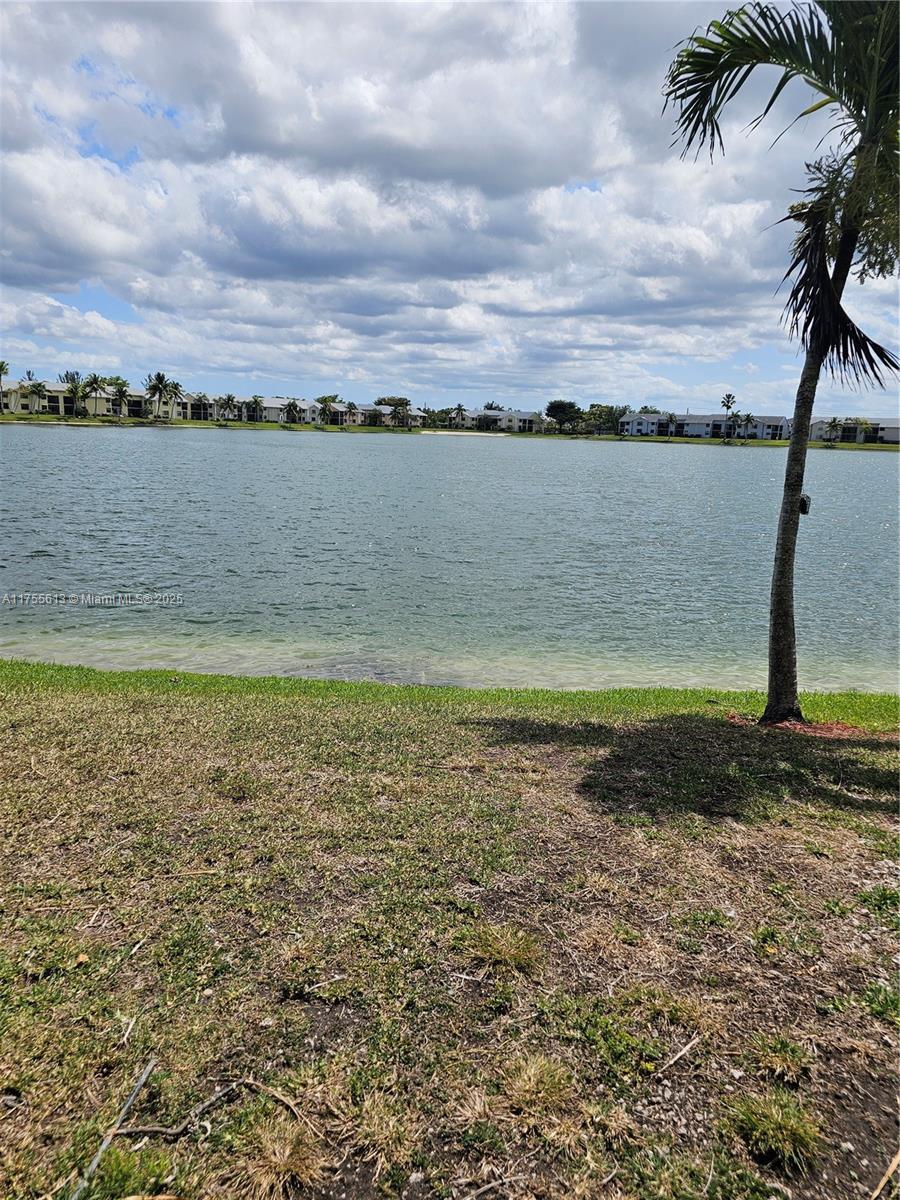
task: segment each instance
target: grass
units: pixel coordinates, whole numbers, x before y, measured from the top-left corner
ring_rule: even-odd
[[[782,1089],[775,1089],[765,1095],[753,1096],[734,1101],[730,1107],[730,1121],[754,1157],[765,1163],[772,1163],[788,1171],[805,1170],[816,1156],[821,1140],[821,1131],[818,1122],[808,1114],[794,1095]]]
[[[158,1063],[128,1119],[136,1125],[175,1126],[223,1080],[244,1082],[179,1137],[115,1138],[86,1200],[142,1195],[287,1197],[463,1197],[491,1184],[486,1196],[765,1200],[787,1176],[795,1198],[858,1195],[841,1142],[855,1146],[853,1169],[871,1192],[891,1155],[896,991],[890,984],[897,894],[889,854],[895,845],[896,697],[848,693],[804,697],[809,717],[858,727],[844,738],[809,736],[737,722],[762,711],[758,693],[632,689],[606,693],[418,688],[144,672],[124,673],[0,662],[0,801],[3,823],[0,940],[0,1194],[25,1200],[68,1195],[149,1057]]]

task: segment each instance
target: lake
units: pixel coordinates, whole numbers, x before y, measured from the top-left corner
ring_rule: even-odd
[[[6,425],[0,428],[2,545],[0,655],[110,667],[158,666],[175,669],[449,684],[579,687],[670,685],[764,686],[768,590],[785,455],[784,449],[426,435]],[[813,511],[802,519],[797,576],[801,684],[807,688],[896,689],[898,647],[898,454],[812,451],[807,472]],[[140,602],[111,606],[89,598],[124,594]],[[19,596],[46,595],[48,604],[22,604]]]

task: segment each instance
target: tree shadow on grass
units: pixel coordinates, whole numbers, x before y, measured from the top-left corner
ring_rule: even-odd
[[[865,735],[837,739],[751,725],[739,725],[704,714],[683,714],[651,719],[624,728],[599,722],[566,723],[520,718],[488,718],[473,722],[495,745],[544,745],[570,753],[571,762],[584,770],[578,789],[602,810],[616,816],[641,815],[659,819],[692,813],[711,818],[747,819],[775,814],[775,806],[790,801],[858,813],[895,813],[897,774],[891,743]]]

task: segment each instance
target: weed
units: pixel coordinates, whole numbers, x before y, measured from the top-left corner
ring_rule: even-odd
[[[895,984],[878,981],[871,981],[867,986],[863,995],[863,1002],[868,1010],[876,1017],[900,1026],[900,989]]]
[[[807,1051],[797,1043],[782,1035],[772,1035],[760,1034],[751,1039],[751,1059],[758,1071],[786,1083],[796,1084],[809,1067],[811,1058]]]
[[[753,933],[752,938],[754,949],[758,955],[772,955],[776,954],[782,939],[777,929],[769,925],[761,925]]]
[[[505,1147],[501,1133],[495,1124],[486,1120],[477,1120],[463,1130],[460,1135],[460,1142],[466,1151],[484,1156],[491,1155],[500,1156],[504,1151]]]
[[[504,1072],[504,1093],[513,1109],[527,1118],[535,1118],[565,1107],[572,1099],[572,1075],[566,1066],[557,1060],[542,1054],[531,1054],[514,1061]]]
[[[536,974],[540,963],[540,949],[536,938],[531,932],[511,924],[499,924],[479,923],[461,931],[456,941],[472,961],[492,967],[504,968],[527,975]]]
[[[808,1114],[798,1099],[784,1089],[774,1089],[768,1093],[735,1100],[730,1105],[729,1122],[758,1161],[788,1170],[805,1171],[815,1156],[821,1141],[821,1132],[818,1122]]]
[[[858,900],[868,911],[874,915],[884,918],[885,923],[896,932],[900,932],[900,889],[882,885],[878,885],[874,888],[858,893]]]

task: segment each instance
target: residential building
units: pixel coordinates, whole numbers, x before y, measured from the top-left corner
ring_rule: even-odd
[[[811,423],[810,438],[816,440],[857,443],[872,442],[884,444],[900,444],[900,418],[864,418],[860,417],[844,418],[837,436],[828,427],[832,418],[823,417],[815,420]]]
[[[627,412],[619,421],[619,433],[628,436],[653,436],[721,439],[727,437],[738,437],[750,440],[781,440],[790,437],[791,420],[784,416],[758,416],[747,426],[736,426],[734,421],[727,418],[724,412],[710,414],[674,414],[675,420],[671,422],[668,414]]]
[[[68,386],[58,382],[43,384],[44,396],[38,400],[32,392],[29,384],[21,382],[12,384],[3,390],[3,410],[9,412],[32,413],[44,413],[62,416],[75,416],[74,403],[66,394]],[[143,388],[129,388],[124,411],[120,411],[120,405],[110,389],[105,388],[99,394],[83,398],[88,416],[95,417],[141,416],[148,401]],[[169,405],[167,400],[160,415],[169,416]]]

